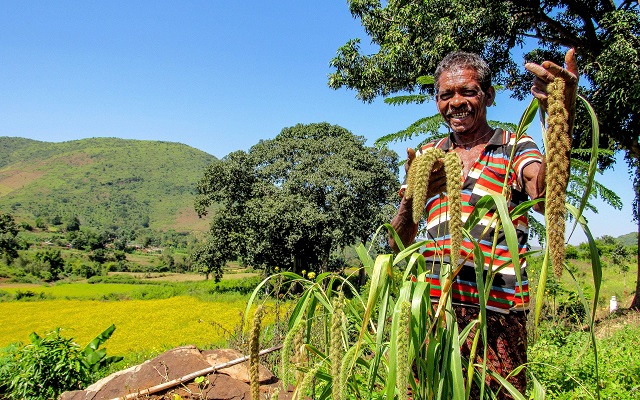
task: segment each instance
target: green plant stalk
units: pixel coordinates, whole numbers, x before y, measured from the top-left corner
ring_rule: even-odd
[[[261,323],[264,306],[260,305],[257,309],[254,318],[250,338],[250,346],[249,351],[250,355],[249,366],[250,383],[252,398],[257,400],[259,397],[259,389],[260,385],[259,378],[259,351],[260,343]]]
[[[592,235],[584,218],[580,213],[580,211],[570,204],[565,204],[569,212],[574,215],[582,227],[584,232],[588,239],[591,255],[592,273],[594,281],[594,296],[592,312],[588,313],[589,317],[590,335],[592,343],[594,355],[596,382],[596,395],[598,400],[600,399],[600,383],[598,361],[598,356],[595,333],[595,315],[602,277],[602,269],[598,250]],[[586,311],[589,309],[588,305],[578,284],[577,286]]]
[[[342,319],[344,315],[344,310],[342,294],[333,301],[333,312],[331,318],[331,330],[329,351],[331,366],[331,376],[333,380],[332,387],[332,394],[333,400],[342,400],[344,391],[343,387],[341,386],[340,373],[340,365],[342,346]]]

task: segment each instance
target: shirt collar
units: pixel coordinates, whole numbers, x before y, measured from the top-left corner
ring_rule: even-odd
[[[488,142],[486,146],[496,146],[507,145],[509,142],[509,138],[507,134],[500,128],[495,128],[492,136]],[[450,133],[440,148],[445,152],[450,150],[455,142],[453,139],[453,133]]]

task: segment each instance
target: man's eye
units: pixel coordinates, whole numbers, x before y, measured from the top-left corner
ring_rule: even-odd
[[[445,94],[440,94],[438,97],[442,100],[446,100],[451,98],[453,96],[449,93],[443,93]]]
[[[478,93],[477,91],[469,90],[467,91],[465,91],[461,94],[466,97],[475,97]]]

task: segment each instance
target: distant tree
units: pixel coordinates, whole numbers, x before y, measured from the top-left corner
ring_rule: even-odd
[[[62,258],[60,250],[54,249],[56,250],[50,250],[40,251],[35,254],[35,259],[43,265],[45,269],[41,276],[47,281],[54,281],[60,279],[60,274],[63,272],[65,264],[64,259]]]
[[[73,216],[73,217],[67,219],[66,223],[65,224],[65,230],[68,232],[74,231],[78,231],[80,228],[80,222],[77,216]]]
[[[608,245],[613,245],[617,244],[617,242],[615,238],[609,235],[604,235],[598,238],[603,244]]]
[[[0,255],[5,257],[10,261],[18,257],[18,249],[20,249],[20,244],[16,237],[19,231],[19,229],[12,215],[0,213]]]
[[[578,259],[578,253],[579,255],[578,249],[577,247],[570,244],[569,243],[566,247],[565,256],[566,259]]]
[[[43,218],[39,217],[37,217],[35,221],[35,226],[39,229],[46,229],[47,227],[46,223]]]
[[[97,248],[92,250],[90,254],[88,256],[90,261],[92,261],[99,264],[104,264],[108,259],[109,254],[108,253],[104,248]]]
[[[59,215],[55,215],[50,219],[50,223],[55,226],[62,225],[62,217]]]
[[[212,216],[211,235],[216,244],[209,249],[216,252],[214,257],[219,266],[222,262],[241,258],[248,264],[258,268],[272,268],[276,266],[293,271],[323,271],[328,270],[332,251],[368,239],[378,226],[389,219],[392,211],[385,213],[385,207],[396,197],[391,195],[397,190],[397,154],[388,150],[364,146],[364,138],[354,135],[346,129],[326,123],[317,123],[286,128],[273,139],[259,142],[246,153],[242,151],[234,152],[210,165],[199,184],[195,210],[203,217],[211,207]]]
[[[224,244],[218,245],[215,242],[223,237],[221,235],[217,236],[213,235],[211,238],[198,246],[191,252],[190,257],[191,268],[196,272],[204,275],[207,280],[212,276],[216,283],[221,280],[223,276],[223,269],[227,262],[231,259],[232,255],[225,249]]]
[[[626,291],[626,275],[630,269],[629,264],[629,258],[631,254],[628,248],[621,243],[616,243],[613,249],[610,254],[611,260],[614,265],[618,268],[623,275],[624,285]]]

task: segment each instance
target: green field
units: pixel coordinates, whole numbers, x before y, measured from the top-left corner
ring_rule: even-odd
[[[59,326],[64,336],[73,337],[82,347],[111,324],[116,324],[116,331],[106,345],[110,354],[124,354],[136,352],[157,352],[180,345],[191,344],[204,348],[223,344],[239,323],[246,304],[245,299],[239,297],[235,300],[226,299],[219,301],[203,301],[189,296],[180,296],[167,299],[149,300],[104,301],[86,300],[51,300],[27,302],[0,302],[0,348],[17,341],[28,342],[28,337],[31,332],[42,334]]]
[[[140,291],[141,285],[133,284],[109,283],[99,284],[77,283],[72,284],[48,285],[10,285],[0,286],[0,290],[11,294],[15,294],[19,292],[31,292],[38,296],[41,293],[47,297],[52,297],[60,299],[100,299],[101,297],[125,295]]]

